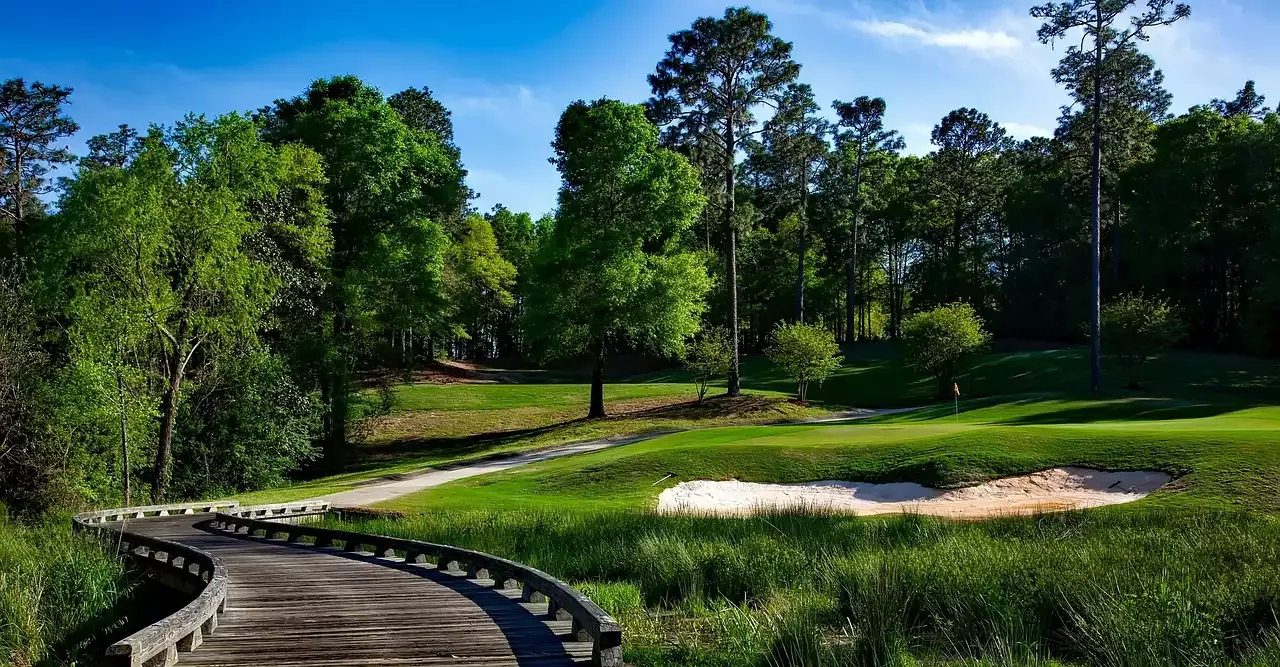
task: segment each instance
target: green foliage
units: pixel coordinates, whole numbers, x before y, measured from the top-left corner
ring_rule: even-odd
[[[340,467],[348,454],[346,417],[352,367],[372,343],[397,330],[441,331],[445,328],[444,257],[448,242],[447,228],[460,220],[468,195],[458,151],[450,142],[448,115],[425,90],[406,90],[389,103],[380,92],[352,75],[316,80],[303,95],[279,101],[260,115],[264,136],[278,146],[299,142],[320,154],[326,167],[325,199],[330,216],[334,248],[329,264],[333,283],[317,304],[319,312],[309,320],[314,329],[299,337],[294,363],[309,368],[326,401],[324,443],[329,466]]]
[[[247,117],[231,114],[212,121],[192,115],[168,132],[155,127],[126,166],[83,169],[68,185],[59,210],[41,240],[45,283],[64,294],[64,314],[71,322],[69,341],[78,356],[112,370],[130,359],[136,366],[159,370],[160,425],[152,476],[152,498],[163,500],[170,475],[172,435],[182,397],[181,386],[193,364],[216,358],[222,348],[255,344],[284,278],[280,263],[267,258],[290,254],[309,258],[313,265],[329,246],[323,211],[314,204],[316,190],[324,178],[314,153],[297,147],[277,149],[259,139],[257,126]],[[281,199],[303,203],[293,215],[257,216],[263,203]]]
[[[32,219],[43,216],[45,208],[39,197],[52,191],[47,174],[59,165],[74,162],[74,157],[65,146],[60,147],[61,140],[74,135],[80,127],[64,113],[72,90],[56,85],[47,85],[37,81],[28,86],[22,77],[0,81],[0,220],[10,234],[6,234],[5,245],[10,252],[14,249],[13,236],[27,233]]]
[[[1183,328],[1177,313],[1165,300],[1138,295],[1126,295],[1112,301],[1104,306],[1101,312],[1101,329],[1106,345],[1106,353],[1117,358],[1126,365],[1131,389],[1141,387],[1141,370],[1143,365],[1153,354],[1170,346],[1182,336]]]
[[[449,287],[452,303],[458,310],[457,318],[466,330],[480,335],[487,327],[492,327],[498,319],[515,301],[511,291],[515,288],[516,268],[500,251],[493,227],[487,219],[477,214],[472,214],[467,217],[447,254],[447,264],[449,268]],[[472,341],[478,346],[482,341]],[[482,358],[490,355],[478,354]]]
[[[1276,608],[1273,580],[1280,575],[1268,545],[1280,538],[1274,521],[1241,511],[1144,511],[1135,506],[1132,510],[1087,512],[963,523],[915,515],[871,519],[800,513],[771,514],[735,520],[595,510],[433,511],[398,521],[379,520],[358,524],[355,530],[465,546],[525,562],[590,590],[634,589],[644,604],[638,609],[632,596],[603,596],[607,609],[624,623],[627,660],[640,664],[666,664],[655,653],[677,635],[687,651],[736,653],[740,662],[713,661],[707,664],[841,665],[934,664],[1077,664],[1163,666],[1267,664],[1252,659],[1260,646],[1275,645],[1270,628]],[[960,663],[931,662],[945,655]]]
[[[80,660],[96,659],[104,639],[126,620],[128,610],[120,604],[132,593],[132,585],[122,562],[88,539],[72,534],[69,521],[62,516],[42,524],[26,525],[8,522],[0,505],[0,664],[20,666],[40,664],[75,664]]]
[[[831,331],[824,326],[816,324],[792,323],[778,325],[774,332],[772,343],[766,351],[769,360],[780,368],[795,381],[799,401],[807,401],[809,383],[815,381],[821,384],[841,363],[839,348]]]
[[[983,329],[983,321],[968,303],[954,303],[916,314],[906,319],[903,325],[904,353],[909,363],[918,370],[934,376],[937,381],[939,398],[950,398],[958,365],[964,358],[982,350],[989,340],[989,334]]]
[[[701,257],[679,250],[671,240],[692,223],[704,203],[694,170],[682,156],[658,146],[657,129],[646,120],[642,107],[602,99],[592,103],[576,102],[564,112],[557,129],[555,162],[563,177],[558,213],[551,228],[540,234],[527,313],[529,328],[548,356],[561,357],[584,353],[601,354],[611,343],[624,342],[663,355],[681,354],[685,339],[698,330],[704,297],[710,286]]]
[[[176,437],[174,492],[179,497],[206,498],[232,495],[243,491],[278,486],[288,481],[290,473],[319,455],[313,443],[318,434],[321,410],[317,397],[302,391],[294,383],[283,360],[260,349],[250,349],[224,359],[204,373],[181,407],[179,432]]]
[[[697,389],[699,403],[704,399],[711,382],[719,379],[727,373],[731,362],[732,350],[727,331],[719,326],[702,330],[697,336],[687,350],[684,367],[690,374]]]

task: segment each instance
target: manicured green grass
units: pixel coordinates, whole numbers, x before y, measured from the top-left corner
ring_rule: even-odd
[[[866,344],[846,350],[846,364],[822,386],[810,389],[816,405],[806,409],[784,402],[794,387],[761,357],[744,361],[744,383],[755,400],[736,405],[715,401],[703,408],[692,407],[693,387],[681,371],[654,373],[606,383],[606,406],[612,417],[604,421],[585,420],[590,386],[549,382],[522,384],[427,384],[395,385],[393,414],[367,421],[367,440],[357,448],[354,464],[345,473],[240,496],[245,502],[277,502],[338,492],[383,476],[408,473],[422,468],[535,449],[577,440],[669,429],[736,424],[750,424],[821,415],[839,408],[920,405],[935,402],[933,382],[906,366],[891,344]],[[1280,402],[1280,363],[1231,356],[1175,352],[1152,360],[1147,371],[1149,393],[1118,392],[1105,404],[1075,393],[1088,381],[1083,349],[998,351],[975,359],[960,382],[966,397],[960,422],[991,421],[980,410],[992,400],[968,400],[971,396],[1023,393],[1016,401],[1022,422],[1007,414],[1003,421],[1020,424],[1142,418],[1153,423],[1167,414],[1213,414],[1267,401]],[[362,415],[378,398],[372,390],[363,394],[353,410],[353,418]],[[1124,385],[1124,375],[1107,366],[1107,386]],[[926,418],[944,417],[949,405],[922,412]],[[909,416],[898,419],[919,421],[922,417]],[[1070,401],[1085,401],[1068,410]]]
[[[1239,506],[1270,510],[1280,508],[1280,408],[1263,408],[1158,404],[1163,415],[1182,419],[1144,420],[1154,399],[1117,399],[1093,402],[1066,398],[1045,398],[978,407],[957,422],[953,416],[899,415],[872,423],[729,427],[680,433],[633,445],[538,464],[463,481],[387,502],[388,507],[410,511],[428,508],[498,507],[519,508],[651,508],[661,490],[685,480],[722,479],[768,482],[797,482],[827,479],[870,481],[912,481],[938,486],[956,486],[1063,465],[1082,465],[1108,469],[1157,469],[1177,476],[1178,493],[1157,494],[1144,503],[1155,505]],[[1112,420],[1093,423],[1060,423],[1078,411],[1111,415]]]
[[[1251,362],[1238,374],[1219,358],[1185,363],[1187,383],[1157,392],[1075,393],[1049,390],[997,398],[981,398],[924,409],[850,424],[730,427],[701,430],[465,480],[384,503],[412,513],[405,521],[376,521],[362,529],[478,548],[532,564],[580,585],[625,623],[627,661],[639,665],[1076,665],[1128,667],[1280,664],[1280,448],[1280,409],[1272,405],[1271,362]],[[1176,477],[1171,486],[1137,503],[1072,513],[965,523],[918,516],[863,518],[789,513],[734,519],[658,515],[651,510],[660,491],[681,481],[706,478],[790,483],[826,479],[961,485],[1062,465],[1163,470]]]
[[[7,522],[0,506],[0,665],[66,665],[91,655],[125,615],[125,604],[133,585],[121,562],[108,554],[96,543],[72,534],[69,520],[52,520],[44,525],[28,526]]]
[[[469,383],[434,384],[421,383],[396,386],[396,410],[401,412],[426,410],[441,411],[496,410],[533,407],[550,408],[587,408],[590,394],[590,384],[525,384]],[[604,393],[607,403],[660,396],[675,396],[689,401],[697,397],[693,385],[686,383],[662,383],[624,384],[610,383],[605,385]]]
[[[763,392],[751,392],[740,400],[710,399],[700,406],[684,400],[673,404],[661,399],[655,407],[636,407],[632,412],[623,412],[620,403],[611,404],[614,413],[604,420],[588,420],[578,417],[540,415],[547,423],[531,427],[527,410],[542,410],[538,408],[420,411],[406,411],[404,419],[429,423],[433,437],[403,436],[389,441],[369,442],[361,447],[359,464],[347,472],[278,488],[239,494],[235,497],[243,503],[274,503],[319,496],[351,489],[384,477],[409,473],[431,466],[463,463],[485,457],[506,455],[560,445],[569,442],[676,429],[704,427],[728,424],[761,423],[826,415],[827,411],[821,408],[798,406],[779,396]],[[441,420],[471,433],[453,437],[440,436]],[[514,419],[517,423],[504,428],[504,419]],[[494,432],[477,432],[489,428]]]

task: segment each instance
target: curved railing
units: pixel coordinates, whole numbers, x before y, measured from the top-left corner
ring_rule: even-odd
[[[127,529],[127,520],[140,518],[213,512],[219,509],[231,509],[238,505],[233,501],[212,503],[194,503],[123,508],[81,513],[72,518],[75,531],[96,534],[106,546],[131,557],[137,563],[155,573],[163,584],[194,594],[194,599],[177,612],[111,645],[107,650],[108,663],[136,667],[174,664],[179,651],[192,651],[201,644],[205,635],[213,632],[217,625],[219,613],[224,611],[229,580],[226,568],[218,558],[206,552],[179,543],[138,534]]]
[[[310,541],[315,547],[335,547],[347,552],[363,552],[367,546],[375,555],[385,558],[402,557],[405,564],[423,564],[431,557],[440,571],[455,571],[465,569],[470,579],[493,579],[495,587],[509,590],[520,588],[522,602],[547,603],[547,616],[559,620],[571,620],[571,641],[592,641],[592,664],[604,667],[622,666],[621,626],[594,602],[567,584],[540,570],[485,553],[438,544],[387,536],[374,535],[301,524],[281,523],[279,519],[323,513],[313,506],[298,508],[296,503],[249,508],[237,508],[215,514],[212,526],[235,533],[244,533],[252,536],[260,534],[267,539],[282,537],[290,543]]]

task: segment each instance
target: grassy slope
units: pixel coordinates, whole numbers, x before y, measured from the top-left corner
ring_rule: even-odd
[[[761,423],[828,414],[822,407],[801,407],[770,391],[750,391],[739,401],[710,398],[701,406],[691,403],[696,396],[690,384],[606,384],[606,408],[611,416],[603,420],[582,419],[587,407],[588,385],[546,384],[518,385],[490,384],[399,385],[394,414],[375,420],[372,437],[359,448],[358,461],[351,471],[274,489],[238,494],[242,503],[281,502],[343,491],[380,477],[407,473],[427,467],[554,446],[572,441],[693,427]]]
[[[467,480],[387,502],[386,506],[401,509],[488,507],[651,507],[661,489],[691,479],[739,479],[747,481],[797,482],[824,479],[848,479],[866,481],[913,481],[940,486],[954,486],[1072,463],[1108,469],[1160,469],[1176,475],[1178,493],[1157,494],[1146,503],[1187,503],[1280,508],[1280,408],[1244,408],[1215,415],[1157,421],[1134,419],[1135,415],[1151,414],[1153,399],[1119,399],[1103,402],[1061,399],[1023,400],[1008,404],[982,407],[956,418],[901,415],[866,424],[720,428],[676,434],[650,441]],[[1111,420],[1094,423],[1053,423],[1079,411],[1110,414]],[[1181,407],[1185,415],[1197,415],[1198,405]],[[1164,415],[1178,414],[1175,406],[1163,405]]]
[[[28,526],[7,522],[0,505],[0,665],[71,664],[79,657],[101,649],[100,643],[112,624],[122,622],[129,611],[124,605],[133,585],[122,564],[90,540],[72,534],[69,519],[54,519],[45,525]]]
[[[744,386],[761,398],[745,406],[692,409],[693,389],[682,371],[652,373],[608,383],[605,387],[606,408],[615,416],[603,421],[585,421],[589,385],[542,382],[530,384],[417,384],[396,386],[396,407],[391,415],[373,420],[371,437],[359,448],[356,465],[349,472],[281,488],[238,495],[244,502],[275,502],[342,491],[380,476],[401,474],[429,466],[549,446],[575,440],[674,428],[758,423],[822,414],[831,408],[916,406],[933,402],[934,383],[905,366],[892,345],[874,344],[853,347],[840,370],[820,387],[810,388],[815,407],[804,410],[781,400],[793,387],[760,357],[744,362]],[[1075,390],[1086,383],[1085,351],[1081,349],[998,351],[971,362],[959,384],[966,396],[1042,393],[1020,397],[1020,402],[1048,415],[1041,420],[1076,421],[1139,417],[1145,405],[1151,422],[1159,411],[1207,414],[1280,400],[1280,366],[1276,362],[1224,355],[1169,353],[1150,362],[1145,373],[1151,396],[1190,396],[1185,405],[1169,399],[1144,403],[1132,394],[1101,405],[1060,392]],[[1109,387],[1125,384],[1123,375],[1108,367],[1105,378]],[[1053,401],[1075,401],[1074,407]],[[925,414],[938,417],[943,408]],[[966,403],[978,408],[986,402]],[[362,400],[375,400],[370,392]]]
[[[385,504],[418,513],[399,523],[373,522],[363,529],[469,546],[517,558],[575,582],[622,619],[627,629],[627,660],[640,665],[1062,665],[1280,665],[1280,639],[1273,620],[1280,614],[1280,571],[1273,554],[1280,533],[1280,408],[1274,407],[1276,364],[1201,355],[1171,355],[1153,368],[1151,391],[1091,395],[1054,390],[1075,382],[1056,360],[1081,361],[1075,352],[1000,353],[983,360],[987,381],[1024,393],[962,401],[958,416],[949,404],[850,424],[730,427],[675,434],[651,441],[465,480]],[[1137,503],[1049,517],[961,523],[925,517],[858,518],[785,514],[743,520],[660,516],[648,511],[660,490],[681,480],[706,478],[793,482],[831,478],[957,485],[1069,463],[1115,469],[1162,469],[1177,476],[1171,487]],[[896,390],[885,380],[874,389]]]

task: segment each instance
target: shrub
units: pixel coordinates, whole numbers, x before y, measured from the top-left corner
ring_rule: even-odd
[[[313,444],[319,430],[321,408],[317,398],[294,384],[283,360],[259,348],[227,359],[186,396],[175,445],[175,471],[172,490],[180,496],[205,497],[284,484],[290,473],[320,454]]]
[[[1142,295],[1121,296],[1103,308],[1100,315],[1101,335],[1104,353],[1120,360],[1126,368],[1129,388],[1140,388],[1142,364],[1157,351],[1168,347],[1182,337],[1183,328],[1175,309],[1164,300],[1146,297]]]
[[[723,376],[728,372],[732,358],[732,348],[728,332],[722,327],[713,327],[704,330],[700,333],[689,348],[685,366],[690,373],[697,388],[699,403],[703,400],[711,381]]]
[[[833,333],[819,325],[798,323],[778,325],[773,334],[773,342],[766,351],[768,358],[787,373],[797,384],[797,396],[800,401],[806,401],[809,382],[816,381],[820,383],[841,365],[841,357]]]
[[[907,360],[915,368],[936,377],[939,397],[949,397],[959,364],[967,356],[978,352],[984,348],[990,337],[983,327],[983,321],[968,303],[952,303],[910,316],[903,324],[903,335]]]

